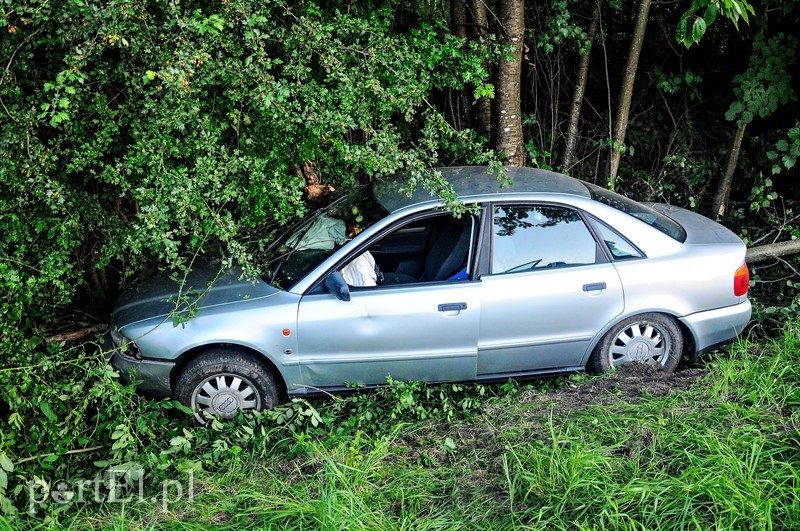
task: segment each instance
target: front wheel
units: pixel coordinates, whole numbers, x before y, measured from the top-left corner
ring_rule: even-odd
[[[590,358],[589,367],[593,372],[601,373],[623,364],[637,362],[661,367],[670,372],[675,370],[680,360],[683,349],[683,336],[676,322],[672,318],[665,315],[652,313],[654,314],[644,314],[627,319],[614,326],[602,339],[593,352]]]
[[[181,373],[176,383],[174,397],[182,403],[193,410],[198,421],[203,425],[207,420],[206,413],[226,419],[232,418],[238,410],[259,410],[271,408],[277,405],[279,397],[278,389],[273,376],[266,367],[250,356],[238,350],[229,348],[220,348],[205,352],[190,361]]]

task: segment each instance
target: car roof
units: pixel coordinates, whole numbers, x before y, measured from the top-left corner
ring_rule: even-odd
[[[451,184],[458,198],[481,196],[528,193],[552,193],[572,195],[587,198],[591,197],[589,190],[580,180],[550,171],[534,168],[504,167],[508,183],[485,166],[467,166],[463,167],[435,168]],[[399,174],[374,182],[373,192],[379,203],[391,213],[406,207],[431,201],[438,201],[437,197],[419,186],[410,197],[400,189],[407,186],[409,179],[406,174]]]

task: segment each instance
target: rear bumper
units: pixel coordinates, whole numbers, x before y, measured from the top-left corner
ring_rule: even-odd
[[[733,341],[749,323],[752,311],[750,300],[746,299],[742,303],[735,305],[697,313],[679,319],[692,333],[695,343],[695,350],[694,355],[698,356],[715,348]]]
[[[119,372],[121,380],[126,384],[135,381],[137,385],[137,390],[147,395],[155,397],[171,397],[172,393],[170,382],[170,374],[175,363],[143,359],[138,359],[124,354],[118,350],[114,350],[110,361],[115,370]]]

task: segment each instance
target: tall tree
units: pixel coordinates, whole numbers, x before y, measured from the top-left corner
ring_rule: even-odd
[[[475,100],[472,106],[472,123],[474,128],[479,135],[487,139],[491,139],[492,107],[492,100],[486,95],[478,95]],[[485,0],[472,0],[470,4],[470,10],[472,14],[474,24],[473,25],[472,39],[478,42],[480,49],[488,45],[490,32],[489,28],[488,11]],[[491,72],[491,68],[489,62],[484,59],[481,64],[486,72]]]
[[[588,81],[591,50],[599,27],[600,13],[604,0],[596,0],[593,9],[592,18],[587,33],[588,46],[580,61],[576,83],[573,91],[568,119],[567,133],[564,150],[561,161],[561,167],[564,172],[569,173],[576,146],[579,130],[580,116]]]
[[[495,148],[506,153],[504,165],[524,166],[525,161],[521,109],[521,82],[522,52],[524,44],[524,0],[501,0],[500,5],[500,41],[507,49],[500,59],[497,70],[497,79],[496,120],[497,126]]]
[[[651,0],[640,0],[635,21],[634,31],[630,43],[627,60],[617,104],[617,109],[612,140],[612,151],[609,165],[608,182],[609,188],[614,189],[625,140],[636,73],[645,35]]]

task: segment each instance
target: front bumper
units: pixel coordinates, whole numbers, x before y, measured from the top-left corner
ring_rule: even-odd
[[[142,358],[138,358],[124,354],[118,349],[114,349],[110,361],[115,370],[120,373],[120,379],[125,383],[136,382],[137,390],[147,395],[160,398],[172,396],[171,382],[170,375],[175,363],[171,362],[159,361]]]
[[[744,302],[735,305],[697,313],[686,316],[679,320],[692,332],[695,342],[695,356],[699,356],[708,351],[732,341],[738,336],[750,321],[752,310],[751,302],[747,298]]]

